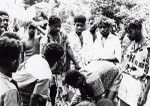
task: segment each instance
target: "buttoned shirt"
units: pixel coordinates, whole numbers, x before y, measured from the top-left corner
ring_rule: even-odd
[[[99,31],[97,33],[97,38],[93,45],[93,47],[91,49],[92,53],[93,51],[92,56],[93,56],[92,58],[96,59],[100,59],[100,58],[104,59],[108,59],[117,58],[120,63],[121,59],[121,45],[120,41],[118,37],[110,33],[107,38],[105,38],[101,35]]]
[[[123,101],[131,106],[137,106],[137,102],[140,96],[144,92],[146,84],[147,84],[146,79],[147,76],[150,76],[149,67],[149,62],[148,49],[150,48],[150,44],[148,39],[146,38],[144,38],[139,42],[132,41],[130,45],[128,46],[126,54],[124,56],[124,60],[122,62],[122,67],[121,67],[123,74],[122,74],[123,76],[121,80],[120,87],[119,85],[118,97],[123,100]],[[147,100],[147,103],[149,103],[149,97]],[[145,104],[144,106],[146,106]]]
[[[150,76],[149,67],[149,61],[148,52],[148,48],[150,48],[150,41],[148,39],[144,38],[143,41],[142,41],[139,43],[134,42],[134,41],[131,43],[127,49],[127,51],[125,55],[124,56],[124,60],[122,64],[123,66],[123,71],[131,75],[132,76],[136,77],[134,78],[139,78],[141,76],[145,75]]]

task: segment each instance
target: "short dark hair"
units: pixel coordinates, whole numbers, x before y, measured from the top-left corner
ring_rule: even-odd
[[[65,78],[65,83],[67,83],[67,84],[72,86],[72,85],[76,83],[78,79],[78,77],[83,76],[79,71],[75,70],[69,70],[66,75]]]
[[[49,26],[53,25],[57,23],[61,24],[61,20],[60,17],[56,16],[57,15],[53,15],[49,18],[48,23],[49,21]]]
[[[30,25],[29,24],[28,29],[32,28],[30,29],[34,29],[37,28],[33,25]]]
[[[59,60],[63,55],[64,54],[64,50],[62,46],[60,44],[56,43],[48,43],[45,49],[44,48],[44,53],[42,54],[46,57],[45,58],[49,60],[50,58],[50,60],[55,62]]]
[[[3,15],[9,16],[7,12],[3,11],[0,11],[0,16]]]
[[[86,20],[86,17],[82,15],[77,15],[79,16],[75,16],[74,21],[74,23],[80,22],[84,24],[85,24]]]
[[[125,29],[126,32],[129,33],[130,33],[130,29],[134,29],[139,30],[141,31],[142,27],[142,22],[140,21],[135,21],[131,23],[129,23],[129,24]]]
[[[20,57],[21,47],[20,41],[16,34],[11,32],[12,33],[8,32],[7,33],[3,33],[1,37],[0,38],[0,65],[5,67],[11,64],[9,63],[12,62],[14,60],[16,60]]]
[[[102,19],[101,17],[99,24],[98,22],[98,27],[102,25],[104,25],[108,27],[111,27],[112,26],[111,21],[110,19],[104,16],[102,16]]]
[[[100,22],[98,25],[98,27],[103,26],[103,25],[109,27],[111,27],[111,24],[103,22]]]
[[[132,23],[130,23],[129,28],[141,30],[142,26],[141,22],[137,22],[139,21]]]

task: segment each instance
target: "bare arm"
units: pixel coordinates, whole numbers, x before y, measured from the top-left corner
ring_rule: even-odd
[[[48,34],[47,33],[46,30],[42,29],[36,22],[32,20],[31,23],[34,27],[35,27],[44,35]]]
[[[46,31],[39,26],[36,26],[37,29],[44,35],[46,35]]]
[[[75,59],[72,49],[71,49],[69,45],[67,48],[68,57],[69,56],[75,66],[76,69],[80,69],[80,67]]]
[[[142,106],[146,103],[148,94],[150,89],[150,77],[148,78],[147,79],[147,84],[143,92],[140,96],[138,100],[138,103],[136,103],[140,106]]]
[[[150,76],[147,76],[146,78],[147,82],[146,86],[144,90],[140,96],[138,100],[138,103],[136,104],[140,104],[138,105],[142,106],[146,103],[148,94],[150,89]],[[148,59],[150,62],[150,48],[148,48]],[[150,67],[150,64],[149,65]],[[149,74],[149,73],[148,72],[148,74]]]

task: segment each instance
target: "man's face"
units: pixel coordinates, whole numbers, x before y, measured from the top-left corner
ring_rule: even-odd
[[[139,34],[139,32],[137,30],[133,29],[129,29],[128,36],[128,38],[132,41],[136,39]]]
[[[110,27],[104,24],[100,24],[98,27],[100,32],[101,33],[103,37],[107,37],[109,35]]]
[[[8,26],[9,18],[7,15],[1,15],[0,18],[0,31],[1,33],[8,30]]]
[[[7,15],[3,15],[4,21],[4,27],[7,32],[8,29],[9,17]]]
[[[50,28],[50,33],[53,34],[58,34],[60,32],[61,24],[62,23],[57,23],[49,26]]]
[[[85,28],[85,24],[80,22],[76,22],[75,25],[76,34],[77,33],[82,33],[82,32]]]
[[[33,27],[29,27],[29,36],[34,36],[35,34],[36,29]]]

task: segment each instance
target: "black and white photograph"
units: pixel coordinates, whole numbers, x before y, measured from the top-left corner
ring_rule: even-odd
[[[150,0],[0,0],[0,106],[150,106]]]

